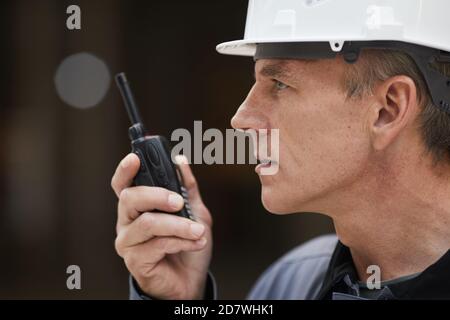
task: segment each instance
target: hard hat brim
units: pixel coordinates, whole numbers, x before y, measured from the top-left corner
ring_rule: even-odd
[[[252,57],[255,55],[256,51],[256,44],[257,43],[246,40],[234,40],[236,41],[231,41],[222,43],[218,45],[217,45],[216,49],[218,53],[226,55],[247,56]]]
[[[272,43],[279,43],[281,44],[289,42],[309,43],[320,42],[329,42],[333,51],[339,52],[346,42],[362,41],[359,39],[331,40],[329,38],[313,39],[309,38],[307,39],[267,39],[261,40],[249,39],[237,40],[221,43],[216,46],[216,51],[221,54],[227,55],[246,56],[252,57],[256,54],[257,44]],[[450,47],[434,45],[427,42],[416,41],[409,39],[403,39],[401,42],[409,43],[441,50],[445,52],[450,52]],[[400,41],[389,39],[381,39],[387,41],[399,42]],[[379,40],[370,39],[366,41],[381,41]],[[334,43],[338,45],[337,47],[333,48]]]

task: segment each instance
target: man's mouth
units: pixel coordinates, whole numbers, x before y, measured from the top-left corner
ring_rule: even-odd
[[[272,163],[272,160],[268,159],[264,159],[260,160],[258,158],[259,166],[264,167],[270,167]]]
[[[278,163],[278,162],[275,161],[270,159],[257,159],[259,164],[256,166],[255,171],[258,174],[262,174],[264,175],[267,170],[271,170],[268,168],[272,168],[277,167]]]

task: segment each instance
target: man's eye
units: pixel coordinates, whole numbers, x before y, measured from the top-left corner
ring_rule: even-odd
[[[288,85],[285,84],[279,81],[275,80],[274,79],[276,89],[279,90],[283,90],[289,87],[288,86]]]

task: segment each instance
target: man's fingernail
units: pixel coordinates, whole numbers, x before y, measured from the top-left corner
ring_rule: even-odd
[[[168,198],[168,202],[171,207],[175,209],[181,208],[184,203],[184,201],[183,199],[180,195],[176,194],[170,194]]]
[[[177,155],[176,157],[175,155],[175,160],[177,164],[181,165],[182,164],[186,164],[188,163],[187,158],[183,155]]]
[[[190,228],[191,230],[191,232],[194,236],[198,237],[202,235],[205,229],[205,228],[202,224],[194,223],[196,224],[191,224]]]
[[[207,243],[207,239],[204,237],[205,238],[201,238],[201,239],[196,241],[196,242],[199,246],[203,246]]]

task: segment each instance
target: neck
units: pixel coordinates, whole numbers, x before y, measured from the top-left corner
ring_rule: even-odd
[[[450,167],[435,167],[422,163],[407,169],[401,166],[389,166],[390,170],[387,173],[384,165],[381,173],[379,166],[375,171],[369,170],[372,174],[365,175],[360,183],[356,183],[340,194],[337,199],[338,206],[332,215],[337,234],[342,243],[350,248],[355,266],[361,281],[368,279],[367,266],[376,265],[380,267],[382,280],[388,280],[420,272],[424,270],[445,254],[450,247]],[[356,196],[348,198],[352,194]]]

